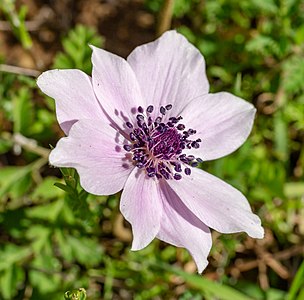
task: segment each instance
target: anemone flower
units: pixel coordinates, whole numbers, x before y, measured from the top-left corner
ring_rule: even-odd
[[[101,49],[92,46],[93,52],[92,57],[93,69],[91,77],[79,70],[51,70],[43,73],[38,79],[37,84],[44,93],[55,99],[57,118],[62,129],[67,136],[60,139],[49,158],[50,164],[57,167],[73,167],[79,172],[81,186],[88,192],[98,195],[110,195],[121,191],[120,208],[122,214],[132,227],[133,237],[132,250],[139,250],[145,247],[155,238],[188,250],[196,262],[199,273],[208,265],[207,259],[212,243],[210,227],[222,233],[246,232],[251,237],[262,238],[264,233],[259,217],[252,212],[248,202],[244,195],[233,187],[197,167],[199,163],[222,157],[236,150],[247,138],[251,130],[256,110],[251,104],[231,94],[225,92],[209,94],[209,84],[206,76],[204,59],[200,52],[180,34],[174,31],[168,31],[155,41],[138,47],[128,56],[127,60]]]

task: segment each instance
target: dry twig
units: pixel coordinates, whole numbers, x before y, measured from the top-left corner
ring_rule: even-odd
[[[1,71],[4,72],[13,73],[13,74],[29,76],[34,77],[38,77],[41,73],[40,71],[31,69],[23,68],[21,67],[4,64],[0,64],[0,73]]]
[[[165,0],[162,8],[160,12],[158,21],[157,30],[157,36],[158,36],[162,35],[165,31],[169,30],[171,26],[172,17],[174,4],[174,0]]]

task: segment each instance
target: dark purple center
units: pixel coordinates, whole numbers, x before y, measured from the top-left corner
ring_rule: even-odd
[[[196,158],[192,155],[183,154],[183,149],[200,148],[201,139],[192,140],[191,136],[195,134],[196,130],[191,129],[185,130],[185,125],[180,123],[183,117],[170,117],[166,123],[162,122],[163,118],[173,105],[160,106],[160,115],[153,120],[150,115],[155,108],[151,105],[148,106],[145,115],[143,107],[138,107],[136,118],[136,125],[126,121],[126,127],[132,132],[128,133],[132,144],[123,145],[125,150],[132,153],[132,159],[135,165],[141,169],[145,169],[148,176],[151,177],[181,180],[183,171],[185,175],[191,175],[191,170],[189,166],[193,167],[197,166],[199,162],[203,162],[200,158]]]

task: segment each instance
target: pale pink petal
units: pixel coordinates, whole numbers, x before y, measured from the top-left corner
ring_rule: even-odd
[[[60,139],[55,148],[51,153],[49,159],[51,165],[58,167],[71,167],[76,169],[79,173],[81,186],[87,191],[93,194],[102,195],[108,195],[116,193],[122,189],[133,167],[126,156],[126,152],[122,147],[124,140],[118,132],[108,125],[99,120],[80,120],[72,126],[68,137]]]
[[[244,143],[251,131],[256,110],[253,105],[247,102],[242,99],[225,92],[211,94],[201,97],[191,102],[181,113],[183,117],[182,122],[188,127],[197,130],[197,134],[192,138],[201,138],[200,148],[187,150],[184,152],[186,153],[201,157],[204,160],[211,160],[225,156],[236,150]]]
[[[133,237],[132,250],[139,250],[147,246],[156,236],[159,230],[162,213],[162,204],[159,193],[159,181],[147,177],[147,175],[142,170],[135,168],[128,178],[121,196],[120,209],[124,217],[132,226]]]
[[[147,104],[154,104],[158,111],[161,105],[173,104],[171,116],[177,116],[184,107],[192,100],[198,96],[207,94],[209,90],[209,84],[206,76],[205,67],[205,60],[198,50],[193,45],[189,43],[185,37],[175,31],[168,31],[155,41],[138,47],[131,53],[127,59],[135,73],[140,85],[145,100]]]
[[[57,119],[63,131],[67,134],[74,123],[80,119],[97,119],[107,120],[94,93],[91,78],[82,71],[72,69],[74,70],[52,70],[42,73],[37,80],[37,84],[42,91],[47,95],[55,99]]]
[[[195,214],[190,211],[176,194],[165,182],[161,182],[161,186],[163,210],[163,214],[161,223],[161,227],[157,237],[162,240],[173,245],[186,248],[191,254],[197,265],[199,274],[204,270],[208,263],[207,257],[210,251],[212,244],[211,234],[209,228],[197,218]]]
[[[247,200],[242,193],[218,178],[197,168],[192,168],[191,175],[184,175],[180,181],[172,180],[167,182],[189,209],[204,223],[208,226],[222,233],[232,233],[245,231],[250,236],[254,238],[263,238],[264,234],[264,230],[261,226],[261,220],[257,215],[253,214]]]
[[[120,128],[124,127],[124,123],[128,120],[134,123],[136,119],[134,111],[140,106],[144,106],[144,104],[139,85],[133,71],[127,62],[122,58],[118,56],[101,49],[91,46],[93,50],[92,61],[93,65],[92,78],[94,90],[100,103],[109,116]]]

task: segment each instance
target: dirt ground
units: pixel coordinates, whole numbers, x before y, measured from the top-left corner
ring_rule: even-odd
[[[61,40],[67,33],[72,28],[79,23],[93,27],[105,38],[105,49],[121,56],[125,57],[137,46],[146,42],[153,40],[155,36],[155,27],[156,17],[145,8],[143,0],[109,0],[105,1],[97,0],[47,0],[21,0],[17,2],[18,6],[25,5],[28,7],[27,19],[26,25],[33,40],[33,47],[29,50],[24,50],[18,41],[14,36],[8,23],[0,14],[0,60],[5,59],[6,64],[43,71],[49,67],[56,52],[61,49]]]

